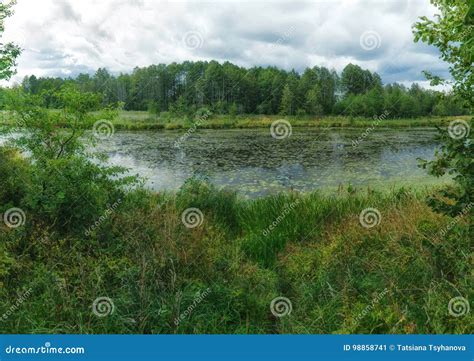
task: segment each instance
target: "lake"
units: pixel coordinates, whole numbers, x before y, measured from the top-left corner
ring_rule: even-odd
[[[175,147],[176,142],[186,131],[118,131],[110,138],[99,141],[99,148],[110,155],[110,163],[130,168],[132,173],[146,177],[148,186],[156,191],[178,189],[187,178],[194,176],[204,177],[219,187],[226,187],[252,198],[291,189],[305,191],[320,189],[324,191],[350,184],[361,187],[384,188],[405,185],[425,186],[441,182],[418,167],[417,158],[431,159],[438,144],[435,139],[436,130],[427,128],[405,129],[379,129],[364,133],[366,129],[341,129],[293,128],[292,136],[280,140],[272,138],[269,129],[198,130],[180,142],[179,147]]]

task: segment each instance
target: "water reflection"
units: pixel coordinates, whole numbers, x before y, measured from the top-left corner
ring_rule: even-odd
[[[437,145],[434,139],[436,131],[431,129],[401,130],[381,129],[373,132],[355,148],[351,142],[360,136],[363,129],[310,129],[296,128],[290,138],[279,140],[273,139],[267,129],[249,130],[202,130],[194,133],[177,148],[173,147],[174,142],[183,132],[168,131],[164,132],[118,132],[111,138],[101,143],[98,147],[110,154],[110,162],[131,168],[132,172],[146,177],[148,186],[156,190],[173,190],[179,188],[186,179],[194,175],[204,176],[218,186],[229,187],[249,196],[258,196],[290,189],[308,191],[318,188],[326,189],[349,183],[358,186],[380,186],[408,184],[430,184],[437,181],[417,167],[417,158],[431,158]]]

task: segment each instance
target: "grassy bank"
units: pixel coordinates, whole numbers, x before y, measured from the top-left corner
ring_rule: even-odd
[[[448,302],[459,295],[472,300],[468,219],[464,217],[451,226],[452,218],[434,213],[425,203],[426,194],[402,189],[388,193],[349,193],[343,190],[333,195],[286,193],[252,201],[239,199],[235,194],[216,190],[207,184],[191,179],[176,194],[155,194],[138,188],[126,191],[111,190],[109,180],[96,178],[88,184],[81,184],[75,166],[69,174],[65,169],[44,186],[42,193],[35,185],[36,172],[31,171],[30,164],[10,151],[4,152],[1,156],[0,214],[14,206],[24,210],[26,220],[23,226],[12,229],[0,223],[0,318],[2,332],[15,333],[395,333],[468,333],[473,328],[469,315],[454,317],[448,313]],[[367,229],[359,218],[362,210],[375,207],[380,213],[379,224]],[[286,297],[292,308],[272,308],[271,303],[278,297]],[[107,297],[104,308],[97,308],[93,303],[101,297]],[[182,217],[189,208],[194,208],[194,217]],[[62,193],[58,198],[55,183]]]
[[[466,116],[460,117],[431,117],[411,119],[391,119],[377,120],[366,118],[353,118],[341,116],[330,117],[332,116],[315,118],[305,117],[265,116],[249,115],[232,117],[232,116],[215,115],[198,122],[196,126],[203,129],[263,128],[269,128],[273,122],[280,119],[284,119],[290,122],[293,127],[356,127],[365,128],[373,126],[375,121],[378,127],[391,127],[395,128],[412,127],[431,127],[447,125],[454,119],[466,119],[470,118]],[[138,130],[143,129],[187,129],[193,126],[193,120],[184,118],[164,117],[157,117],[151,116],[146,112],[124,111],[119,113],[117,119],[113,122],[116,129]]]
[[[144,111],[120,111],[117,116],[112,122],[117,130],[161,130],[188,129],[195,126],[198,128],[207,129],[260,128],[269,128],[273,122],[280,119],[284,119],[290,122],[293,127],[317,127],[321,128],[330,127],[351,127],[366,128],[374,126],[380,127],[399,128],[448,126],[449,122],[455,119],[461,119],[468,120],[471,116],[443,117],[428,117],[408,119],[381,119],[377,120],[368,118],[355,118],[344,116],[328,116],[316,118],[308,117],[295,117],[252,115],[229,116],[227,115],[214,115],[201,120],[182,117],[176,117],[168,115],[164,116],[156,116]],[[0,120],[0,124],[7,125],[13,125],[15,121],[14,117],[10,114],[3,112]],[[83,123],[82,126],[91,128],[93,124]],[[100,115],[95,115],[95,121],[100,120]],[[58,122],[64,126],[68,126],[67,122],[62,123]]]

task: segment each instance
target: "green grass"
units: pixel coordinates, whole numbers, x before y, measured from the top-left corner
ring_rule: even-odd
[[[342,116],[329,116],[316,118],[304,117],[266,116],[248,115],[235,117],[215,115],[200,123],[199,128],[206,129],[252,128],[268,128],[274,120],[284,119],[288,120],[294,127],[360,127],[365,128],[374,125],[374,119],[362,118],[353,118]],[[194,125],[189,119],[181,118],[163,118],[151,116],[144,112],[125,112],[120,112],[119,116],[114,122],[115,128],[120,129],[136,130],[145,129],[186,129]],[[391,127],[395,128],[408,127],[430,127],[446,125],[451,121],[455,119],[468,119],[467,115],[458,117],[429,117],[410,119],[388,119],[377,122],[377,127]]]
[[[139,189],[126,193],[118,208],[87,237],[80,228],[68,231],[51,224],[43,224],[44,214],[22,204],[27,216],[26,226],[15,230],[0,227],[0,317],[28,289],[33,290],[10,316],[2,320],[2,332],[15,333],[340,333],[467,333],[472,330],[472,317],[454,317],[448,314],[448,302],[458,295],[472,300],[468,228],[467,219],[460,219],[444,237],[436,237],[453,219],[434,213],[425,203],[426,193],[400,189],[389,193],[340,191],[330,196],[316,192],[306,195],[290,192],[255,200],[244,200],[231,193],[217,190],[205,183],[191,180],[177,193],[156,194]],[[279,296],[287,297],[292,302],[292,313],[284,317],[275,317],[270,310],[271,301]],[[362,227],[359,221],[360,212],[369,207],[378,209],[382,217],[379,225],[369,229]],[[101,319],[92,312],[93,300],[109,296],[114,305],[114,312]],[[203,215],[202,225],[188,229],[182,222],[182,212],[191,207],[199,209]],[[190,306],[192,312],[175,322]]]
[[[456,218],[434,213],[425,200],[434,189],[397,188],[385,192],[342,187],[331,193],[300,193],[291,191],[255,200],[246,200],[234,193],[216,189],[207,183],[191,178],[177,193],[153,193],[140,187],[140,183],[133,177],[121,178],[121,169],[103,167],[83,154],[79,144],[61,157],[48,151],[61,135],[55,123],[47,132],[32,132],[22,154],[19,149],[0,147],[0,333],[112,333],[116,334],[187,333],[205,334],[340,333],[471,333],[473,323],[470,314],[453,317],[447,309],[454,297],[472,300],[472,241],[471,214]],[[359,219],[361,212],[371,207],[380,213],[380,223],[366,229]],[[271,306],[276,297],[285,297],[292,306],[292,313],[278,318]],[[19,207],[24,214],[24,224],[12,229],[5,220],[8,211]],[[111,309],[94,307],[94,302],[105,298]],[[197,217],[182,218],[192,208]],[[196,227],[186,227],[194,219]]]
[[[199,128],[206,129],[253,128],[269,128],[273,121],[280,119],[286,119],[295,127],[356,127],[365,128],[373,126],[374,119],[356,117],[352,118],[345,116],[327,116],[315,118],[311,117],[289,117],[274,115],[270,116],[258,115],[241,115],[237,116],[221,115],[215,115],[200,123]],[[162,130],[187,129],[193,126],[193,122],[189,119],[184,117],[175,117],[168,115],[162,117],[143,111],[120,111],[118,116],[113,122],[115,128],[119,130]],[[458,119],[468,120],[470,116],[460,116],[440,117],[436,117],[425,117],[410,119],[386,119],[377,122],[377,127],[401,128],[410,127],[430,127],[448,125],[451,120]],[[14,122],[14,118],[3,111],[0,125],[12,125]],[[87,128],[92,127],[92,124],[83,124]]]

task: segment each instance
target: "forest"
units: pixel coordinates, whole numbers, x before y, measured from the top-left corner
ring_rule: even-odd
[[[431,91],[418,85],[384,84],[380,75],[350,63],[341,73],[317,66],[298,72],[258,66],[247,69],[227,62],[205,61],[164,64],[135,69],[129,74],[114,75],[102,67],[93,75],[82,74],[68,79],[27,76],[21,84],[0,89],[0,198],[0,333],[27,334],[472,334],[472,250],[474,210],[473,73],[474,8],[456,0],[432,0],[444,16],[430,20],[423,16],[413,26],[414,39],[438,47],[441,59],[450,64],[452,92]],[[196,114],[215,114],[222,118],[266,118],[258,128],[218,129],[200,127],[207,117],[196,120]],[[14,43],[0,43],[0,80],[10,81],[23,54]],[[136,131],[115,126],[120,113],[156,114],[155,122],[163,127]],[[339,114],[349,123],[347,127],[294,127],[298,122],[320,124]],[[7,6],[0,4],[0,41],[4,28],[3,19],[13,16],[14,1]],[[411,118],[433,116],[442,118],[436,129]],[[181,128],[165,128],[166,112],[182,120]],[[380,117],[365,124],[354,117]],[[411,126],[398,129],[395,125],[407,121]]]
[[[46,108],[63,108],[58,92],[64,85],[73,84],[81,91],[101,94],[102,106],[121,104],[125,110],[139,110],[157,114],[168,112],[178,116],[191,115],[207,110],[217,114],[254,114],[300,116],[309,115],[313,116],[338,115],[371,117],[384,113],[390,118],[410,118],[433,115],[442,116],[455,116],[467,113],[462,104],[453,94],[425,89],[415,83],[408,88],[398,83],[383,85],[381,77],[377,73],[349,63],[340,74],[333,70],[317,66],[307,69],[301,74],[293,70],[289,72],[275,67],[253,67],[249,69],[226,62],[222,64],[216,61],[203,61],[193,62],[187,61],[181,64],[155,65],[143,68],[135,68],[131,74],[112,75],[104,68],[99,69],[93,76],[81,74],[74,78],[65,79],[30,76],[24,78],[21,87],[27,93],[40,96]]]

